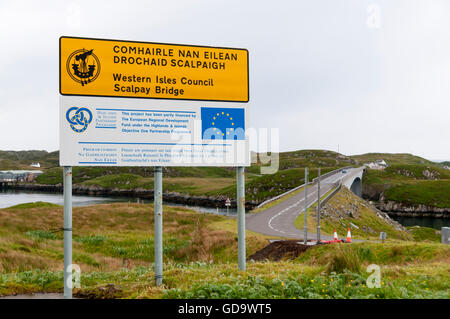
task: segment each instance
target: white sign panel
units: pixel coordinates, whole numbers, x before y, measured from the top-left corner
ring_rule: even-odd
[[[154,100],[150,101],[142,99],[71,96],[60,96],[60,166],[250,166],[250,156],[248,139],[245,133],[249,117],[247,104],[214,102]]]

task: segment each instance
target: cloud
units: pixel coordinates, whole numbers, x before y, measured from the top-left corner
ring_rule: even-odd
[[[280,127],[281,150],[312,148],[328,148],[351,154],[374,151],[411,152],[430,158],[450,158],[446,122],[450,115],[447,103],[450,97],[450,44],[448,38],[450,27],[450,4],[446,1],[407,0],[402,1],[362,0],[339,1],[331,0],[303,1],[181,1],[151,1],[110,1],[106,2],[80,1],[65,2],[57,1],[38,2],[27,1],[1,2],[0,7],[0,22],[2,47],[0,55],[0,149],[43,149],[54,150],[58,148],[58,37],[65,35],[175,43],[211,45],[248,48],[250,53],[251,106],[251,125],[257,127]],[[369,3],[379,5],[381,28],[371,30],[367,25]]]

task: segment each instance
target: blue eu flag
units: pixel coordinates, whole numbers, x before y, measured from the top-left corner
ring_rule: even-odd
[[[224,139],[231,140],[245,140],[245,110],[242,108],[217,108],[201,107],[202,135],[204,140]]]

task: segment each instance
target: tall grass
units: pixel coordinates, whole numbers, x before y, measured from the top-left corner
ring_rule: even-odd
[[[346,271],[357,273],[361,273],[361,261],[357,251],[351,247],[344,244],[337,244],[335,251],[330,251],[326,257],[329,261],[326,267],[326,272],[329,273],[335,272],[336,273],[342,273]]]

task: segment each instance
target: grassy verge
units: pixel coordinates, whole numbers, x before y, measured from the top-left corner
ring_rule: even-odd
[[[9,209],[22,209],[33,208],[52,207],[62,207],[59,205],[55,204],[46,202],[38,201],[37,202],[33,202],[20,204],[9,207]]]
[[[144,204],[115,203],[84,207],[77,207],[73,209],[74,262],[80,264],[85,271],[110,271],[120,269],[125,261],[131,267],[146,265],[153,260],[154,243],[153,238],[153,204]],[[61,270],[63,254],[62,232],[58,231],[62,226],[62,206],[43,206],[39,203],[22,206],[0,210],[0,272],[19,272],[33,269],[50,270]],[[228,262],[237,256],[237,238],[235,232],[210,227],[217,222],[226,221],[227,218],[210,214],[205,215],[177,207],[164,207],[164,257],[167,262],[182,262],[199,261]],[[267,244],[265,237],[252,234],[247,244],[248,254],[253,253]]]
[[[327,272],[330,262],[336,264],[335,258],[339,260],[339,252],[331,245],[310,249],[303,258],[295,261],[267,262],[249,263],[245,273],[238,270],[236,263],[209,264],[204,262],[178,263],[166,263],[164,270],[164,287],[154,287],[153,268],[144,266],[108,272],[83,272],[81,278],[82,289],[75,289],[76,294],[97,298],[280,298],[312,298],[316,299],[331,298],[335,299],[348,298],[440,298],[449,299],[450,286],[448,274],[450,270],[448,259],[448,251],[442,251],[442,244],[438,247],[423,246],[416,249],[402,245],[394,246],[379,245],[379,248],[363,243],[344,246],[355,251],[366,259],[371,251],[377,261],[386,263],[380,264],[381,276],[379,288],[368,288],[366,281],[370,273],[366,271],[367,262],[360,262],[359,270],[350,271],[346,268],[335,267],[336,271]],[[13,292],[20,293],[34,291],[58,292],[62,290],[62,272],[35,271],[0,275],[0,294]],[[404,263],[401,258],[395,257],[404,252],[411,260],[430,249],[434,253],[438,252],[439,257],[421,258],[421,262]],[[106,294],[104,288],[113,285],[117,287],[113,293]],[[441,257],[447,254],[447,259]]]
[[[307,226],[309,230],[314,229],[314,233],[316,231],[317,227],[317,211],[316,211],[318,203],[314,202],[307,210]],[[304,208],[301,215],[300,213],[294,221],[294,225],[299,229],[304,229]],[[323,200],[335,190],[331,189],[325,194],[321,197],[321,201]],[[326,231],[322,232],[326,235],[331,235]],[[332,234],[333,232],[330,233]]]
[[[440,232],[435,229],[426,227],[414,226],[412,227],[407,227],[408,231],[410,231],[415,241],[419,241],[419,242],[423,241],[436,242],[440,243],[441,241],[441,236]]]
[[[81,288],[74,289],[77,296],[97,298],[449,298],[450,247],[435,243],[391,242],[383,244],[363,243],[340,245],[325,245],[311,248],[294,260],[283,260],[279,262],[248,262],[246,272],[239,271],[237,265],[237,225],[235,219],[220,216],[199,214],[182,208],[164,207],[164,286],[154,287],[153,258],[153,205],[115,203],[78,208],[74,208],[73,216],[74,242],[74,262],[81,266]],[[50,231],[62,226],[62,208],[31,204],[20,208],[0,209],[0,295],[36,292],[61,292],[63,287],[62,233]],[[268,237],[247,231],[247,256],[266,246]],[[365,268],[373,262],[381,266],[381,288],[367,288],[366,280],[370,274]]]
[[[442,263],[450,260],[450,247],[441,244],[433,243],[426,243],[399,241],[393,242],[378,243],[370,242],[363,242],[350,244],[322,245],[313,249],[308,250],[303,254],[297,258],[297,261],[311,265],[316,265],[327,266],[334,260],[343,255],[357,256],[359,260],[360,265],[376,264],[381,265],[393,265],[424,264],[431,262]]]

